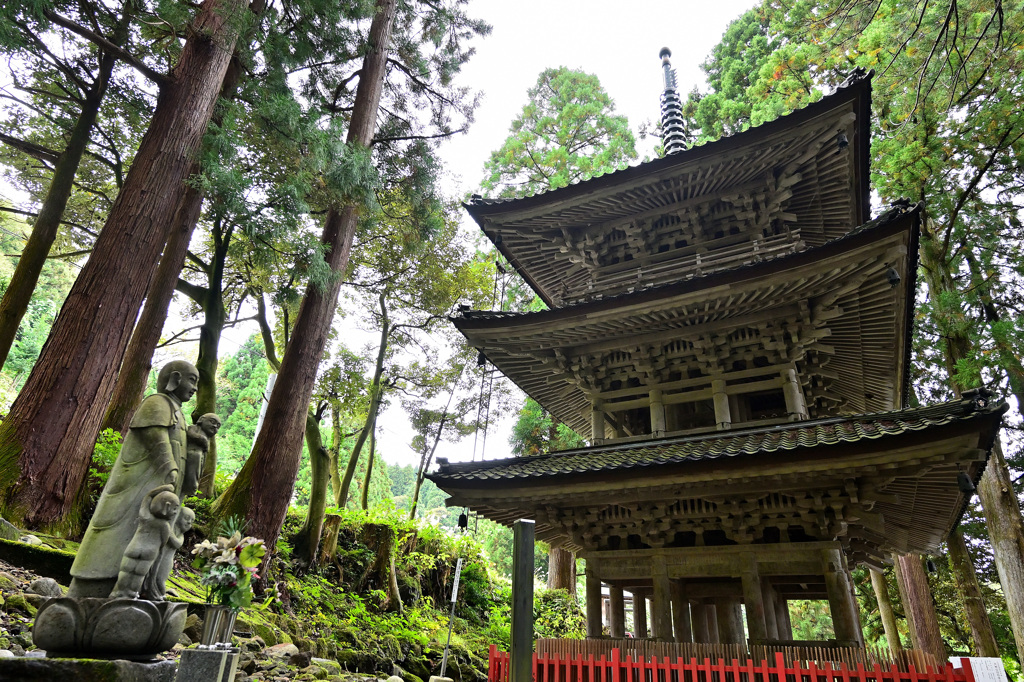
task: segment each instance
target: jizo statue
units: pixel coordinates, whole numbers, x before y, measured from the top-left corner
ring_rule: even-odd
[[[199,376],[196,368],[186,361],[172,361],[160,370],[157,381],[158,392],[145,398],[134,415],[127,435],[102,493],[71,570],[72,580],[68,597],[120,597],[137,595],[144,599],[162,600],[168,569],[164,566],[167,544],[181,546],[181,535],[191,524],[192,512],[180,507],[180,500],[195,490],[185,482],[198,480],[202,465],[202,457],[188,457],[187,423],[181,405],[190,400],[196,391]],[[119,589],[112,595],[116,583]]]

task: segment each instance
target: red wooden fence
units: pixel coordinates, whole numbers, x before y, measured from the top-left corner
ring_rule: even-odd
[[[619,650],[613,649],[609,661],[603,654],[598,660],[593,656],[538,655],[533,653],[533,678],[535,682],[976,682],[969,660],[963,659],[963,668],[957,669],[947,662],[940,671],[929,666],[919,673],[914,665],[901,672],[896,665],[885,668],[877,664],[866,666],[859,664],[851,668],[841,663],[837,668],[827,662],[821,665],[809,661],[805,667],[796,661],[787,667],[783,653],[776,653],[774,666],[763,660],[757,665],[749,658],[744,664],[734,658],[730,664],[720,658],[715,662],[706,657],[701,663],[694,657],[688,663],[678,657],[674,662],[668,657],[652,656],[648,662],[643,655],[634,660],[629,654],[622,660]],[[489,654],[488,682],[509,682],[509,654],[492,645]]]

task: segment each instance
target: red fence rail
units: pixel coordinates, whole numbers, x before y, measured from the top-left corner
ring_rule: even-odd
[[[749,657],[744,664],[734,658],[730,664],[720,658],[715,662],[708,658],[699,663],[695,657],[686,662],[678,657],[674,662],[668,657],[634,657],[627,655],[623,661],[619,650],[614,649],[609,660],[604,656],[571,656],[545,653],[540,656],[533,654],[533,681],[538,682],[976,682],[969,660],[963,659],[963,668],[957,669],[948,663],[938,670],[930,666],[919,672],[913,664],[902,672],[895,664],[886,668],[877,664],[865,666],[861,664],[851,667],[842,663],[835,667],[827,662],[821,665],[812,662],[802,665],[797,661],[788,666],[782,653],[776,653],[774,666],[765,659],[756,664]],[[488,682],[509,682],[509,654],[492,645],[489,654]]]

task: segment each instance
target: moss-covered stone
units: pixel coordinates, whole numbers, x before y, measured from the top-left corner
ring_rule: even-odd
[[[20,582],[13,576],[5,572],[0,572],[0,591],[8,592],[19,591],[20,589]]]
[[[37,607],[31,604],[23,593],[15,593],[7,595],[4,608],[7,613],[12,613],[19,612],[34,616],[37,611]]]
[[[74,553],[46,547],[41,545],[35,546],[16,541],[12,541],[0,539],[0,558],[10,564],[24,568],[42,576],[53,578],[63,585],[70,584],[70,569],[75,557]]]
[[[73,680],[77,682],[174,682],[176,667],[175,661],[163,661],[151,663],[137,663],[121,660],[66,659],[14,658],[12,659],[0,659],[0,679],[9,680]]]

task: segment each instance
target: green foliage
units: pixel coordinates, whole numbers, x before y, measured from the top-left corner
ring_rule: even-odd
[[[534,633],[536,638],[561,638],[582,639],[586,637],[586,620],[585,615],[577,599],[566,590],[562,589],[542,590],[537,592],[534,601]]]
[[[586,445],[585,441],[574,431],[563,423],[555,422],[552,416],[535,401],[528,396],[513,427],[509,441],[513,455],[527,456],[582,447]]]
[[[485,177],[481,185],[484,190],[498,190],[498,196],[520,196],[561,187],[624,167],[631,160],[636,158],[635,139],[625,116],[616,115],[614,103],[604,90],[596,76],[564,67],[544,70],[539,76],[536,85],[528,90],[528,102],[511,124],[510,135],[499,149],[493,152],[485,165]]]

